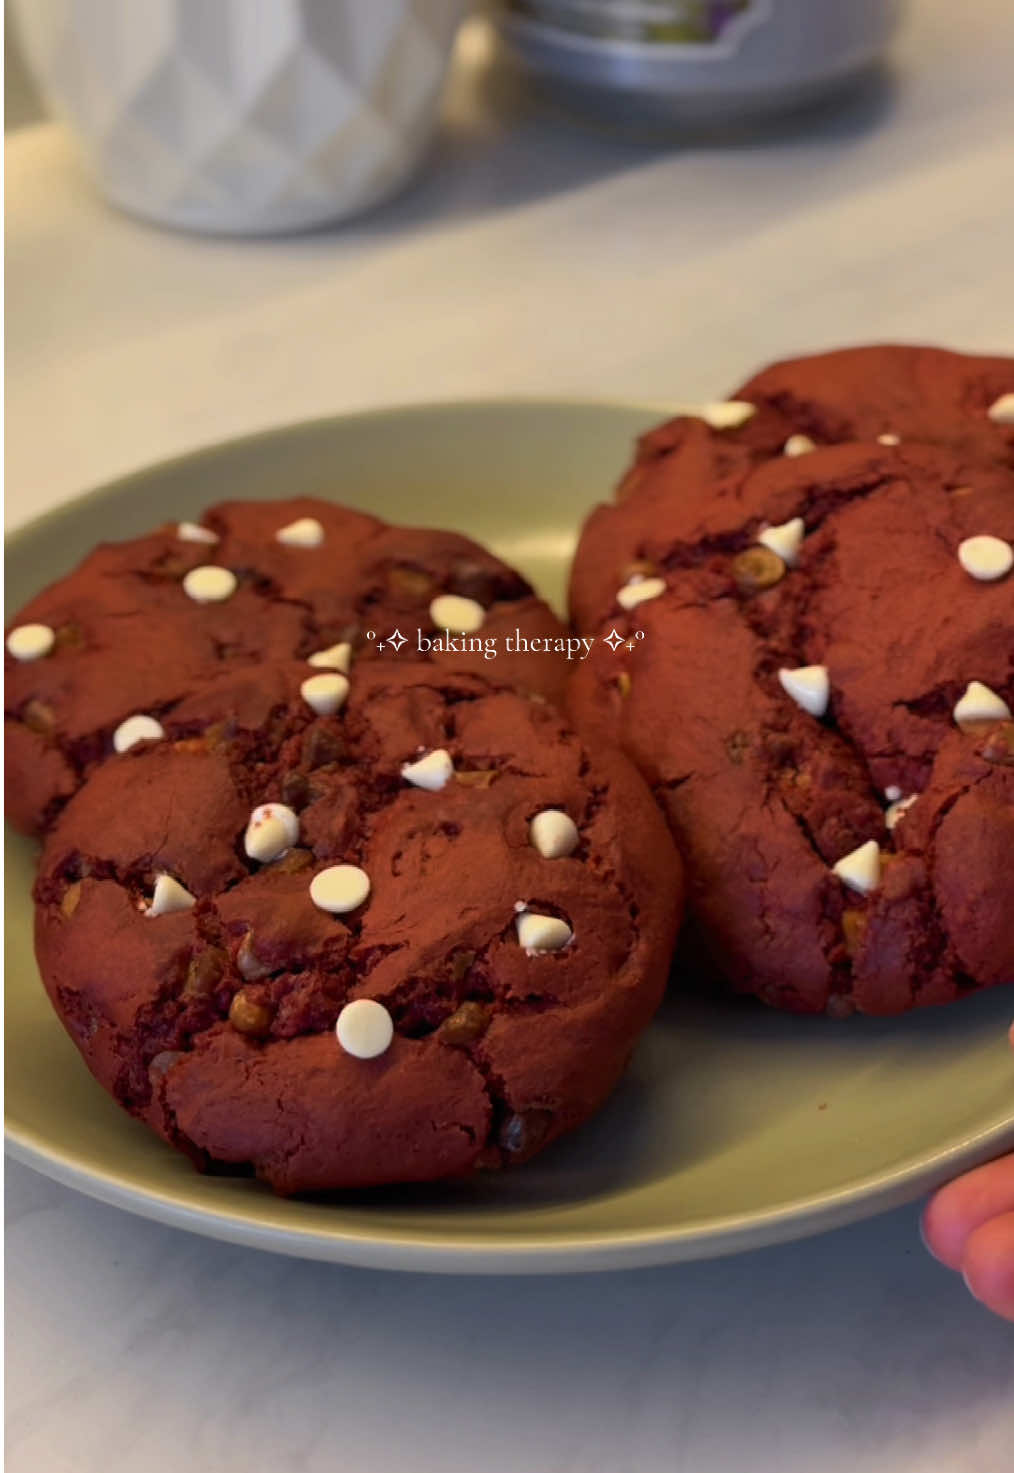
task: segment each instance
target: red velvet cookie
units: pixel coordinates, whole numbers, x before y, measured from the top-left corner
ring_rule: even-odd
[[[407,639],[396,658],[431,660],[442,668],[489,673],[494,665],[487,652],[494,647],[496,680],[555,699],[561,694],[565,663],[544,654],[510,653],[506,641],[518,628],[525,636],[551,642],[564,634],[561,624],[521,577],[476,544],[456,534],[388,526],[377,519],[322,501],[305,498],[281,502],[231,502],[209,510],[202,525],[173,523],[141,539],[99,547],[73,572],[37,596],[13,621],[6,652],[7,816],[26,832],[42,831],[93,765],[111,754],[120,725],[139,715],[162,726],[177,705],[230,668],[260,669],[273,661],[310,660],[306,673],[347,672],[352,659],[396,657],[387,639],[397,631]],[[432,647],[446,621],[456,648]],[[468,630],[468,648],[462,650],[458,628]]]
[[[714,485],[690,485],[648,551],[657,567],[632,584],[628,610],[616,605],[608,620],[625,639],[615,654],[600,642],[571,685],[577,723],[603,740],[618,738],[650,782],[687,861],[692,911],[711,951],[736,988],[790,1010],[889,1013],[1014,978],[1008,932],[1014,901],[1014,872],[1008,860],[1012,822],[1010,769],[976,744],[1014,706],[1014,477],[1000,466],[970,466],[962,456],[928,446],[859,444],[766,461]],[[895,828],[896,802],[914,798]]]
[[[96,1078],[122,1105],[202,1165],[254,1170],[282,1194],[440,1178],[523,1160],[592,1113],[608,1095],[662,995],[680,908],[681,870],[661,816],[634,770],[615,753],[591,754],[544,699],[500,689],[477,677],[377,659],[353,667],[347,699],[336,715],[318,716],[299,705],[279,717],[273,743],[252,744],[245,728],[195,719],[188,735],[139,745],[99,766],[58,816],[45,846],[37,888],[37,956],[52,1002]]]
[[[825,446],[848,442],[923,443],[945,447],[970,465],[1003,465],[1014,470],[1014,358],[965,355],[938,349],[904,346],[853,348],[774,364],[743,384],[728,403],[701,407],[701,417],[681,416],[657,427],[640,439],[634,463],[620,484],[615,503],[597,506],[585,523],[572,571],[570,598],[572,615],[580,631],[591,632],[615,607],[618,593],[632,576],[651,576],[658,565],[678,565],[690,520],[705,499],[724,506],[750,469],[772,458],[795,459]]]

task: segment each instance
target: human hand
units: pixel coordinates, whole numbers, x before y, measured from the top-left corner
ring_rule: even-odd
[[[1014,1321],[1014,1153],[971,1171],[940,1189],[929,1201],[922,1218],[922,1234],[929,1251],[946,1266],[961,1272],[972,1295],[1000,1316]],[[1009,1035],[1014,1046],[1014,1025]]]

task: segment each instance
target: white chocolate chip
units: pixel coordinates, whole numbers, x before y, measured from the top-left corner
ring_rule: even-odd
[[[254,808],[250,815],[244,837],[244,847],[247,857],[261,863],[268,863],[280,857],[299,840],[299,820],[297,815],[289,806],[279,803],[267,803]]]
[[[996,399],[987,411],[989,417],[993,422],[1005,425],[1014,425],[1014,392],[1008,392]]]
[[[795,566],[797,555],[805,534],[805,523],[801,517],[795,517],[783,524],[767,527],[757,535],[757,542],[777,554],[789,566]]]
[[[756,405],[743,401],[716,401],[695,405],[686,405],[678,408],[677,413],[704,420],[713,430],[738,429],[756,414]]]
[[[341,642],[330,647],[313,653],[308,658],[307,663],[316,668],[333,669],[347,675],[350,669],[352,656],[352,648],[351,643]]]
[[[144,913],[150,918],[154,918],[191,909],[196,903],[196,898],[177,881],[166,873],[156,877],[152,898]]]
[[[557,809],[546,809],[535,815],[529,823],[530,842],[544,858],[554,859],[571,855],[580,842],[579,829],[567,813]]]
[[[786,441],[783,448],[783,455],[790,458],[795,458],[816,450],[817,445],[809,436],[800,433],[791,435]]]
[[[322,524],[315,518],[306,517],[298,519],[278,530],[275,535],[276,541],[287,546],[309,548],[320,546],[324,542],[325,533]]]
[[[188,597],[199,603],[221,602],[230,598],[237,589],[237,579],[230,570],[216,565],[201,565],[189,571],[183,579],[183,588]]]
[[[899,795],[890,805],[885,813],[884,821],[888,831],[893,830],[910,807],[916,802],[918,794],[914,794],[904,797],[900,797],[900,790],[894,789]]]
[[[453,762],[447,749],[435,749],[413,762],[403,764],[400,770],[401,777],[413,786],[430,791],[441,791],[454,774]]]
[[[560,950],[569,944],[573,936],[571,928],[560,918],[526,910],[516,916],[515,924],[519,943],[529,956]]]
[[[900,437],[896,434],[890,432],[886,432],[877,436],[877,442],[884,446],[894,447],[900,445],[901,441]]]
[[[343,914],[353,911],[365,902],[369,895],[371,887],[369,877],[361,868],[346,863],[320,870],[312,879],[309,887],[311,900],[319,908],[334,914]]]
[[[849,888],[861,894],[868,894],[875,890],[879,884],[881,867],[881,854],[876,840],[869,840],[846,855],[832,867],[832,873]]]
[[[902,798],[902,789],[896,785],[890,785],[884,789],[884,795],[888,802],[892,803],[896,802]]]
[[[781,668],[778,673],[779,681],[784,691],[804,710],[818,718],[826,713],[830,697],[830,687],[827,666],[814,665],[791,669]]]
[[[144,741],[156,741],[164,738],[165,732],[160,723],[152,717],[144,714],[138,714],[125,719],[116,729],[113,735],[114,750],[120,754],[124,753],[137,743]]]
[[[429,607],[430,618],[436,628],[469,634],[478,631],[485,623],[485,610],[478,602],[470,598],[451,594],[442,594],[433,599]]]
[[[216,544],[219,540],[218,534],[194,522],[184,521],[177,524],[177,537],[181,540],[189,542],[211,545]]]
[[[309,677],[301,683],[300,690],[301,696],[318,715],[333,715],[345,704],[349,691],[349,680],[341,673],[327,673]]]
[[[55,633],[49,626],[39,623],[32,623],[14,628],[6,639],[7,649],[14,658],[23,662],[33,661],[49,654],[55,642]]]
[[[633,578],[617,592],[617,601],[625,611],[631,611],[640,604],[657,598],[665,592],[666,586],[664,579],[657,577]]]
[[[968,685],[964,693],[953,709],[953,717],[958,726],[963,729],[981,722],[1007,720],[1011,718],[1011,712],[1006,702],[992,690],[980,682],[972,680]]]
[[[1014,564],[1014,550],[1009,543],[1002,539],[988,534],[981,534],[964,539],[958,546],[958,558],[963,568],[974,578],[980,581],[992,581],[1004,578]]]
[[[372,1059],[385,1053],[390,1046],[394,1035],[393,1021],[386,1007],[375,1000],[362,998],[346,1004],[340,1012],[335,1027],[337,1040],[343,1051],[359,1059]]]

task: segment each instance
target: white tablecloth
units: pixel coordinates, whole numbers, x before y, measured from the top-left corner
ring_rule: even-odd
[[[287,420],[386,402],[519,392],[672,400],[718,396],[764,358],[863,339],[918,339],[984,349],[1010,348],[1014,330],[1014,9],[1003,0],[919,0],[896,49],[892,76],[828,115],[767,129],[736,145],[643,145],[532,107],[484,71],[485,33],[475,24],[464,34],[440,143],[425,176],[400,200],[349,228],[295,239],[246,243],[165,235],[106,210],[80,172],[68,136],[54,125],[23,130],[8,141],[8,522],[13,525],[105,478],[190,447]],[[1014,1331],[987,1315],[921,1249],[913,1209],[813,1241],[701,1266],[554,1281],[443,1280],[340,1270],[222,1246],[129,1217],[9,1167],[9,1466],[13,1473],[255,1469],[622,1473],[628,1470],[1007,1473],[1014,1446]]]

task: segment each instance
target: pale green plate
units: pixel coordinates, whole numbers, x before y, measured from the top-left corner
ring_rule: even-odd
[[[618,1095],[596,1121],[522,1170],[426,1191],[394,1191],[318,1205],[278,1200],[253,1181],[203,1177],[115,1106],[92,1080],[49,1009],[31,954],[32,845],[7,839],[7,1097],[9,1142],[15,1155],[61,1181],[132,1211],[221,1238],[292,1254],[366,1265],[459,1272],[537,1272],[641,1265],[724,1253],[816,1232],[914,1198],[960,1169],[1014,1146],[1014,1060],[1005,1038],[1014,1009],[1014,988],[999,989],[952,1008],[885,1022],[794,1019],[745,1003],[673,1002],[648,1034]],[[460,528],[487,541],[559,603],[575,527],[591,502],[608,494],[634,434],[658,415],[649,409],[558,403],[499,403],[395,410],[303,425],[215,448],[130,477],[50,515],[13,538],[8,576],[10,608],[71,566],[98,540],[130,536],[170,517],[192,517],[213,499],[316,493],[372,509],[394,520]]]

